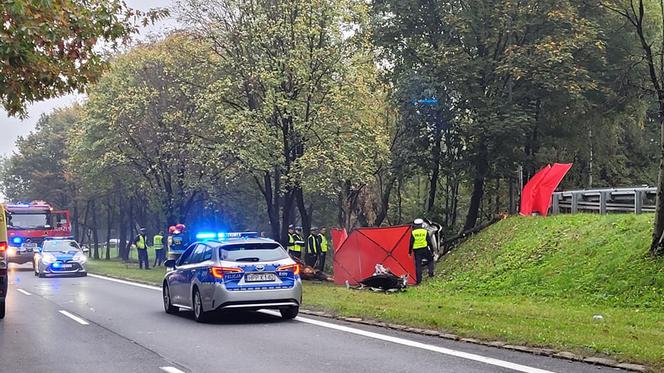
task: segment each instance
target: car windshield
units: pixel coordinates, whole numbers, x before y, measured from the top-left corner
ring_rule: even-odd
[[[251,244],[245,244],[225,245],[220,248],[220,258],[224,261],[249,262],[276,261],[288,258],[288,255],[280,245],[276,243],[255,243]]]
[[[50,228],[48,216],[46,213],[21,214],[14,213],[10,215],[8,228],[15,229],[39,229]]]
[[[44,242],[42,251],[47,252],[67,252],[75,250],[77,251],[81,249],[80,248],[77,242],[72,240],[49,240]]]

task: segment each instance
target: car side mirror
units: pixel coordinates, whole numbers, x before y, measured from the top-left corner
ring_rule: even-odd
[[[176,268],[176,260],[172,259],[168,259],[170,260],[166,260],[164,263],[165,268]]]
[[[90,250],[86,247],[84,247],[83,246],[82,251],[84,254],[88,254]]]

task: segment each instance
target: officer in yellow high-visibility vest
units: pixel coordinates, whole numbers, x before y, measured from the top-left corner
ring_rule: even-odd
[[[418,218],[414,220],[410,243],[409,255],[415,254],[414,255],[416,274],[416,283],[419,284],[422,280],[422,262],[425,258],[428,260],[427,264],[429,277],[434,277],[434,260],[432,251],[433,247],[427,230],[423,227],[424,221]]]
[[[321,253],[320,253],[318,261],[319,263],[319,270],[324,271],[325,266],[326,254],[328,250],[328,241],[326,235],[327,232],[325,227],[321,227],[319,232],[320,244]]]
[[[290,256],[294,258],[301,259],[301,253],[302,249],[300,245],[296,243],[303,240],[296,232],[295,234],[294,225],[290,224],[288,228],[288,242],[287,249]]]
[[[146,228],[140,228],[139,233],[134,239],[133,243],[137,250],[139,265],[139,269],[150,269],[149,262],[147,250]]]
[[[153,248],[155,252],[155,259],[153,267],[161,266],[166,259],[166,243],[164,239],[163,232],[160,231],[159,233],[153,236]]]

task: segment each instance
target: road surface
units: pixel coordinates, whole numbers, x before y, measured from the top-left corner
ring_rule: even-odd
[[[263,312],[250,312],[231,314],[207,324],[197,324],[189,312],[173,315],[164,314],[160,289],[89,276],[85,278],[36,278],[29,267],[11,269],[6,318],[0,322],[0,372],[237,372],[359,372],[363,373],[408,372],[521,372],[536,373],[559,372],[618,372],[615,369],[458,342],[306,316],[284,322],[276,315]]]

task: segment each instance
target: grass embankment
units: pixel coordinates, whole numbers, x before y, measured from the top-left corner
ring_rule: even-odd
[[[546,218],[510,218],[487,229],[463,244],[437,266],[438,276],[417,288],[411,288],[405,293],[389,295],[355,291],[326,285],[308,286],[304,297],[308,306],[333,311],[340,315],[365,317],[423,327],[432,327],[471,337],[569,350],[585,354],[605,354],[621,360],[644,363],[664,372],[664,260],[654,260],[646,256],[652,224],[652,215],[615,215],[609,216],[587,215],[561,216]],[[593,315],[603,315],[603,321],[593,321]]]
[[[562,215],[548,218],[510,218],[487,229],[463,244],[438,265],[436,278],[403,293],[389,295],[362,291],[353,291],[331,285],[305,283],[304,303],[307,308],[323,309],[344,316],[355,316],[448,331],[464,336],[569,350],[585,354],[605,354],[621,360],[644,363],[664,372],[664,260],[654,260],[646,256],[653,215]],[[159,283],[164,270],[139,271],[136,264],[125,265],[117,262],[93,262],[89,265],[91,272],[101,273]],[[593,315],[603,315],[603,321],[593,321]]]

